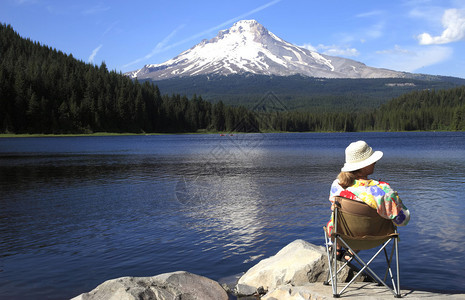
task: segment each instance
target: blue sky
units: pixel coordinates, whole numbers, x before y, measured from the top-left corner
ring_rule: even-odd
[[[1,0],[0,5],[0,22],[10,24],[22,36],[60,50],[84,61],[100,65],[103,60],[109,69],[125,72],[138,69],[147,64],[161,63],[192,47],[203,39],[213,38],[220,30],[230,28],[237,20],[254,19],[281,38],[298,46],[303,46],[321,53],[354,59],[370,66],[410,72],[461,77],[465,79],[465,0],[409,0],[405,1],[341,0],[261,0],[209,1],[205,0],[187,1],[166,0],[160,1],[117,0],[111,1],[69,0]]]

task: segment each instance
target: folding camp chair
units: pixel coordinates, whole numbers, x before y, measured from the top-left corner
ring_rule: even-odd
[[[329,268],[328,277],[324,284],[328,285],[331,281],[333,297],[337,298],[362,274],[366,274],[376,281],[379,285],[383,285],[394,294],[395,298],[401,298],[400,292],[399,273],[398,234],[395,226],[392,221],[382,218],[375,209],[362,202],[341,197],[336,197],[333,213],[333,222],[334,227],[329,237],[326,226],[324,226],[326,250],[328,258]],[[347,265],[352,266],[354,261],[361,265],[359,271],[338,293],[337,278],[338,273]],[[383,280],[369,267],[373,260],[384,250],[387,266],[385,275]],[[337,251],[341,251],[343,247],[354,255],[338,269],[337,256]],[[366,262],[357,254],[356,250],[365,250],[380,247],[373,256]],[[394,278],[391,265],[395,251],[396,271],[396,278]],[[393,242],[391,252],[389,258],[386,249],[392,240]],[[385,283],[388,273],[390,276],[392,288]]]

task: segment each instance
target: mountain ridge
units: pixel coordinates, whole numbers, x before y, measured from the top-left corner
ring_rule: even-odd
[[[406,78],[415,77],[414,74],[367,66],[363,63],[350,59],[326,55],[294,45],[275,35],[255,20],[243,20],[235,23],[231,28],[222,30],[213,38],[209,40],[204,39],[196,45],[173,58],[161,64],[149,64],[138,70],[124,74],[132,78],[158,80],[180,77],[212,74],[219,75],[242,74],[248,73],[260,75],[269,75],[286,76],[299,74],[305,76],[327,78]]]

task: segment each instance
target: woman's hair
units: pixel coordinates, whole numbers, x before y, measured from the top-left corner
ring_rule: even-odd
[[[355,170],[357,171],[345,172],[343,171],[338,174],[337,178],[341,187],[345,189],[348,187],[353,185],[359,174],[360,170]]]

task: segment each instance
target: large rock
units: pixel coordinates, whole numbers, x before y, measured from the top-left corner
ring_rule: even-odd
[[[251,290],[256,290],[261,287],[265,290],[271,290],[281,285],[290,284],[294,286],[304,285],[309,282],[323,281],[326,280],[327,257],[324,247],[314,245],[302,240],[296,240],[283,248],[274,256],[262,260],[246,272],[239,280],[236,289],[238,294],[250,295]]]
[[[239,295],[251,295],[259,291],[270,291],[280,286],[290,284],[293,286],[302,286],[308,283],[319,282],[325,281],[327,277],[328,265],[326,251],[323,246],[317,246],[302,240],[296,240],[283,248],[274,256],[264,259],[247,271],[238,281],[235,292]],[[349,281],[354,275],[349,267],[345,267],[338,275],[338,281],[342,282]],[[362,281],[366,279],[363,274],[357,281]],[[342,266],[342,262],[338,262],[338,269]]]
[[[103,283],[90,292],[82,294],[71,300],[117,300],[142,300],[146,299],[165,300],[175,300],[179,299],[194,300],[227,300],[228,296],[224,289],[216,282],[208,278],[183,271],[167,273],[151,277],[124,277],[107,281]]]

